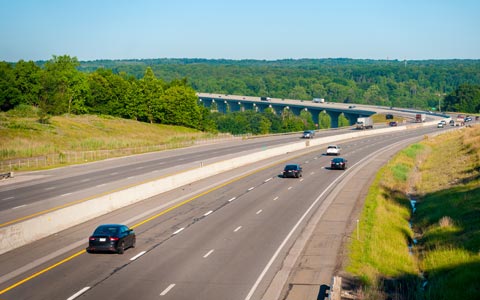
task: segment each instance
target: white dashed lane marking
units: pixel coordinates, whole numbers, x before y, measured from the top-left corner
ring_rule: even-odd
[[[160,293],[160,296],[164,296],[176,285],[174,284],[170,284],[165,290]]]
[[[71,300],[75,299],[84,293],[91,288],[89,287],[85,287],[73,295],[68,298],[67,300]]]
[[[181,228],[179,229],[174,232],[173,231],[173,235],[175,235],[179,233],[185,229],[186,228]]]
[[[206,258],[214,252],[214,249],[212,249],[206,253],[203,257],[204,258]]]
[[[135,260],[146,253],[146,251],[143,251],[139,253],[138,254],[131,258],[130,257],[130,261],[134,261]]]

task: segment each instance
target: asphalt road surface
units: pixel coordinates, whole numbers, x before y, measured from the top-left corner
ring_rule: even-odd
[[[298,235],[332,188],[341,183],[348,186],[343,180],[370,154],[403,140],[420,140],[424,135],[446,130],[429,127],[340,142],[342,156],[348,159],[349,167],[346,171],[330,170],[329,163],[332,157],[324,156],[324,148],[312,148],[300,153],[291,153],[284,157],[257,163],[215,176],[151,198],[72,228],[0,256],[0,299],[205,299],[261,299]],[[137,235],[137,248],[126,250],[124,255],[110,254],[86,254],[85,249],[88,237],[96,226],[103,223],[124,223],[134,228]],[[301,179],[283,178],[279,175],[286,163],[300,163],[305,171]]]
[[[210,163],[281,145],[300,141],[301,133],[292,135],[283,135],[247,140],[236,140],[217,144],[193,147],[106,160],[99,162],[56,169],[15,175],[15,178],[0,182],[0,224],[4,223],[71,202],[142,182],[198,166],[202,163]],[[321,131],[317,133],[317,137],[328,136],[347,132],[352,129],[340,129],[342,130]]]

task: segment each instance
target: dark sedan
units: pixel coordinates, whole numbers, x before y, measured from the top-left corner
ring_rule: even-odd
[[[282,174],[284,178],[291,177],[297,178],[302,177],[302,169],[300,165],[296,164],[288,164],[290,165],[286,165]]]
[[[89,238],[89,245],[86,250],[90,253],[97,251],[102,251],[115,252],[119,254],[123,254],[125,249],[130,247],[134,248],[136,241],[136,236],[133,230],[124,225],[118,224],[105,224],[97,227],[94,232]]]
[[[339,157],[332,159],[331,164],[331,169],[338,169],[345,170],[347,167],[347,160],[343,158]]]

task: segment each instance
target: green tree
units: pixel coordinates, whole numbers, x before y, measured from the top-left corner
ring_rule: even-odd
[[[294,115],[290,110],[291,109],[285,109],[283,110],[282,115],[282,132],[293,132],[300,131],[304,130],[305,127],[304,122],[301,118]]]
[[[84,73],[80,73],[76,68],[79,64],[77,57],[63,56],[55,56],[45,64],[45,68],[41,75],[40,80],[42,87],[39,100],[39,107],[47,114],[52,114],[56,115],[66,113],[83,113],[87,111],[85,104],[85,99],[88,92],[88,87]]]
[[[165,102],[163,98],[164,90],[164,83],[156,78],[151,68],[147,67],[143,78],[139,82],[137,87],[139,88],[138,94],[140,105],[139,115],[139,119],[142,120],[147,121],[151,123],[155,122],[160,123],[171,124],[169,120],[165,120]]]
[[[32,61],[26,62],[21,60],[15,64],[14,74],[15,76],[15,83],[16,87],[20,93],[18,103],[30,105],[38,106],[39,94],[41,89],[40,80],[40,75],[42,71],[40,67],[39,67]]]
[[[443,109],[449,111],[461,112],[470,113],[480,113],[480,85],[462,84],[454,91],[445,97],[443,104]]]
[[[347,119],[343,113],[339,115],[338,120],[338,127],[345,127],[350,125],[349,122],[348,117]]]
[[[163,112],[164,118],[163,122],[167,124],[172,124],[185,126],[193,128],[200,128],[201,114],[200,109],[197,103],[198,99],[194,90],[182,83],[178,83],[170,87],[165,91],[164,100],[165,98],[164,113]]]
[[[12,66],[8,63],[4,62],[0,62],[0,111],[7,111],[22,103],[21,102],[21,91],[17,88],[16,83],[14,71]]]
[[[311,113],[307,110],[302,110],[300,113],[300,118],[303,122],[304,126],[303,130],[310,129],[315,129],[315,123],[313,122],[313,118]]]
[[[331,117],[324,111],[322,111],[319,115],[319,128],[322,129],[327,129],[331,128]]]
[[[281,116],[276,115],[273,109],[271,108],[267,108],[261,113],[269,120],[270,124],[270,132],[277,133],[283,132],[282,131],[282,120]]]

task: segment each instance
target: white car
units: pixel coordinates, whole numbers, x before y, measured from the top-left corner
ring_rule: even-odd
[[[336,155],[336,156],[340,155],[341,151],[341,148],[339,146],[335,145],[330,145],[327,147],[326,154],[329,155]]]

